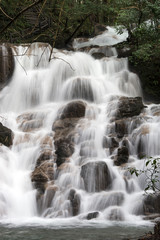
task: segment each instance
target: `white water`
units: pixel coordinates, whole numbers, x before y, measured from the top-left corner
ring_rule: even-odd
[[[127,30],[124,29],[122,34],[120,35],[117,34],[117,31],[115,27],[106,26],[106,31],[105,31],[101,34],[93,38],[87,39],[85,42],[85,39],[77,38],[79,39],[74,39],[73,43],[73,47],[76,49],[79,49],[85,47],[97,45],[100,46],[111,46],[121,42],[126,41],[128,34]]]
[[[144,184],[140,184],[136,178],[132,177],[126,178],[126,167],[120,167],[114,166],[111,156],[115,154],[117,150],[110,154],[109,151],[104,149],[102,145],[104,134],[109,138],[110,130],[105,130],[114,128],[113,124],[110,120],[115,114],[117,107],[118,96],[125,96],[132,97],[141,96],[141,89],[138,77],[128,70],[127,59],[117,59],[115,56],[98,60],[93,59],[89,54],[80,52],[62,52],[55,49],[53,53],[52,60],[48,61],[50,53],[50,47],[44,44],[35,43],[30,46],[18,46],[13,49],[14,53],[19,55],[15,57],[15,69],[11,83],[0,92],[0,109],[3,124],[11,129],[14,133],[14,140],[13,145],[10,149],[4,146],[0,146],[0,215],[1,221],[9,221],[17,223],[19,220],[34,222],[37,217],[43,217],[40,221],[45,222],[45,218],[62,218],[62,225],[65,217],[72,224],[73,219],[71,212],[71,208],[68,196],[71,189],[75,189],[80,198],[80,208],[78,216],[74,217],[77,222],[86,222],[85,218],[88,213],[99,211],[99,216],[93,222],[109,222],[112,220],[121,220],[130,223],[143,223],[139,208],[140,210],[142,204]],[[79,132],[79,139],[75,141],[75,151],[66,165],[52,184],[58,188],[49,209],[45,208],[45,197],[40,216],[37,208],[36,197],[36,191],[32,185],[30,176],[35,167],[36,161],[39,156],[42,149],[44,148],[54,152],[54,147],[52,125],[57,116],[58,109],[66,104],[73,99],[83,99],[87,104],[85,118],[81,119],[76,127]],[[137,159],[137,146],[139,138],[143,138],[144,148],[144,152],[149,156],[156,156],[160,155],[160,150],[158,145],[158,141],[160,137],[159,125],[160,115],[154,117],[154,110],[157,106],[152,105],[145,111],[146,118],[142,113],[142,121],[136,129],[132,129],[132,122],[127,125],[130,132],[128,139],[130,144],[130,165],[140,167],[144,162]],[[89,181],[88,192],[85,190],[83,181],[80,174],[81,166],[87,163],[101,161],[107,163],[110,173],[112,181],[112,187],[108,190],[97,192],[95,191],[96,181],[92,172],[89,171]],[[144,135],[140,134],[144,125],[149,126],[149,131]],[[84,146],[83,154],[84,158],[80,156],[81,147]],[[33,114],[34,122],[30,121],[30,114]],[[56,172],[56,163],[54,166]],[[127,180],[128,192],[126,185]]]

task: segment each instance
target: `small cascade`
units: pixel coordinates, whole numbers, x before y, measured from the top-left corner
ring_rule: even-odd
[[[44,219],[68,219],[68,222],[72,217],[81,222],[90,220],[100,222],[123,221],[130,222],[141,221],[144,215],[152,213],[150,203],[146,201],[143,194],[146,184],[144,176],[140,180],[130,174],[128,167],[144,168],[144,161],[140,157],[145,156],[159,157],[160,153],[158,142],[160,136],[159,125],[160,109],[159,105],[144,106],[142,99],[142,92],[139,79],[137,75],[129,71],[127,58],[117,59],[116,54],[116,49],[108,46],[126,40],[127,34],[120,36],[116,34],[114,29],[108,27],[107,31],[86,43],[78,40],[74,41],[73,46],[78,49],[85,46],[98,45],[103,46],[104,56],[100,59],[96,59],[91,56],[93,52],[98,52],[98,49],[91,48],[88,52],[76,51],[74,52],[54,49],[50,57],[51,48],[49,44],[35,43],[29,45],[15,46],[11,49],[15,57],[15,68],[11,81],[0,93],[0,103],[1,121],[3,125],[11,129],[13,133],[13,144],[9,147],[0,145],[0,180],[0,220],[14,219],[31,219],[35,217]]]

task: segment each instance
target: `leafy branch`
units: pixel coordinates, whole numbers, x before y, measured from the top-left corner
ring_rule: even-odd
[[[160,179],[160,158],[155,158],[149,157],[145,162],[145,166],[143,170],[141,170],[134,168],[130,168],[129,170],[131,174],[131,175],[135,174],[137,178],[138,177],[143,174],[145,175],[146,183],[147,184],[144,190],[145,190],[146,193],[149,190],[151,190],[155,192],[155,193],[160,192],[160,185],[159,187]]]

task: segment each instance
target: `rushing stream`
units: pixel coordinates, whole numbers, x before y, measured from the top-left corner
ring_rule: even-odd
[[[54,49],[50,60],[51,46],[41,43],[34,43],[30,45],[16,46],[12,48],[15,61],[15,68],[11,81],[0,93],[0,108],[2,124],[11,129],[14,135],[13,144],[10,148],[0,145],[0,209],[1,235],[1,239],[29,239],[52,239],[50,235],[58,236],[53,239],[125,239],[129,237],[134,240],[136,236],[143,234],[152,224],[144,220],[143,204],[146,181],[144,177],[138,178],[129,174],[127,167],[133,166],[139,169],[144,167],[144,161],[139,158],[140,147],[144,155],[156,157],[160,155],[160,148],[158,142],[160,138],[159,122],[160,118],[160,106],[151,104],[144,108],[138,116],[125,119],[125,127],[128,132],[123,134],[115,131],[115,125],[120,123],[120,119],[115,119],[121,97],[127,98],[143,97],[139,79],[137,75],[129,71],[127,58],[117,58],[117,51],[111,45],[125,40],[128,34],[117,36],[113,28],[109,28],[108,32],[86,42],[76,39],[72,45],[76,49],[92,45],[109,46],[107,56],[100,59],[94,59],[91,55],[99,48],[90,48],[89,52],[58,50]],[[71,137],[74,150],[62,163],[57,163],[56,158],[58,141],[63,138],[65,134],[69,134],[65,128],[61,131],[63,124],[68,126],[69,122],[75,126],[70,129],[73,133]],[[51,177],[45,184],[38,185],[33,174],[36,168],[42,171],[42,169],[37,167],[37,161],[42,153],[51,155],[47,162]],[[68,104],[78,102],[85,107],[84,116],[74,119],[64,120],[63,111]],[[127,146],[127,162],[123,164],[115,164],[118,150]],[[65,229],[63,234],[60,228]],[[40,167],[46,163],[42,162]]]

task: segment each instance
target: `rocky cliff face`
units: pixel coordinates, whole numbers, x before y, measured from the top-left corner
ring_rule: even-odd
[[[2,44],[4,45],[0,45],[0,89],[1,89],[8,84],[10,80],[14,70],[14,59],[13,55],[12,50],[9,44]]]

